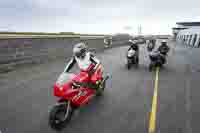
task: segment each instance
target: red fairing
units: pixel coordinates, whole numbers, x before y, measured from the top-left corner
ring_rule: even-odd
[[[73,103],[78,106],[83,105],[88,103],[90,99],[94,96],[95,92],[95,90],[87,88],[81,88],[79,89],[80,91],[72,100]]]
[[[59,90],[59,85],[58,84],[54,84],[53,91],[54,89],[54,96],[59,96],[57,97],[61,96],[61,92]]]
[[[80,73],[75,76],[72,80],[80,82],[85,82],[83,83],[88,82],[90,81],[90,79],[88,73],[84,71],[81,71]]]
[[[94,84],[97,80],[102,80],[102,72],[103,74],[102,70],[102,66],[100,66],[96,71],[92,77],[91,76],[91,80]]]
[[[72,87],[68,84],[70,83],[67,83],[62,86],[58,85],[60,84],[55,83],[54,86],[54,96],[61,97],[63,97],[65,93],[67,90],[68,89],[70,89]]]
[[[70,100],[73,105],[78,106],[88,103],[90,100],[95,94],[95,90],[94,90],[90,88],[86,88],[82,87],[78,88],[73,88],[72,83],[76,81],[78,82],[85,83],[91,82],[96,83],[97,80],[101,80],[102,78],[102,67],[100,66],[92,76],[93,77],[89,77],[88,73],[92,68],[93,70],[94,65],[91,65],[86,71],[82,71],[78,74],[77,75],[73,75],[73,77],[69,78],[68,74],[66,73],[63,74],[63,77],[61,74],[61,81],[58,81],[60,82],[54,84],[54,96],[58,97],[63,100],[66,99],[66,100]]]

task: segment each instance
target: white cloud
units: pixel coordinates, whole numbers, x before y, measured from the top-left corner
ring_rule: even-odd
[[[45,31],[50,32],[69,31],[91,33],[109,33],[122,32],[137,33],[137,26],[141,24],[142,26],[142,32],[145,34],[164,34],[171,33],[171,29],[175,24],[176,21],[186,21],[199,20],[200,18],[196,17],[200,11],[198,7],[199,0],[192,0],[188,1],[184,0],[170,0],[166,1],[160,0],[103,0],[59,0],[55,1],[49,0],[20,0],[20,2],[16,0],[8,0],[6,1],[0,1],[0,27],[8,27],[8,29],[13,29],[19,31]],[[126,26],[130,26],[134,28],[131,30],[125,30],[124,27]]]

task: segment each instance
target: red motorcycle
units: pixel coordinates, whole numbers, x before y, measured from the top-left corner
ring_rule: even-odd
[[[90,65],[90,67],[85,71],[82,70],[79,74],[75,75],[75,74],[63,72],[59,77],[55,84],[54,85],[54,96],[58,97],[59,98],[57,104],[53,106],[51,110],[50,109],[49,119],[49,123],[52,128],[57,129],[69,122],[73,114],[74,110],[86,104],[95,96],[103,95],[102,94],[103,92],[106,84],[106,80],[110,77],[107,76],[103,77],[102,66],[103,65],[99,65],[99,66],[95,72],[90,77],[88,73],[93,70],[94,66],[95,65]],[[91,89],[94,84],[99,87],[96,89]]]

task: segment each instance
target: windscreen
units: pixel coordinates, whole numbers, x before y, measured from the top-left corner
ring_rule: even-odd
[[[61,74],[57,80],[56,83],[60,85],[61,86],[70,80],[74,77],[74,74],[70,73],[66,73],[65,72],[61,73]]]

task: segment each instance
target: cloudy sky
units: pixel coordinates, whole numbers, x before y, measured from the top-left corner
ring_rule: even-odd
[[[171,27],[175,26],[175,22],[180,21],[196,21],[200,20],[199,14],[200,10],[199,6],[200,2],[199,0],[0,0],[0,30],[21,31],[44,32],[67,32],[94,33],[112,33],[127,32],[132,34],[137,33],[138,29],[138,25],[142,25],[142,34],[171,34]],[[127,26],[133,27],[130,29],[123,28]]]

